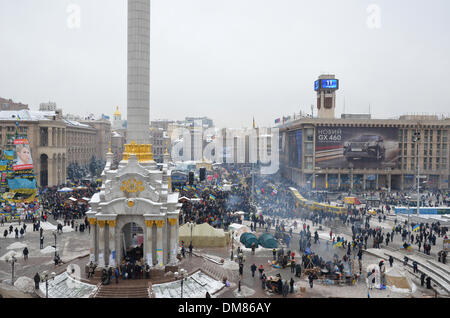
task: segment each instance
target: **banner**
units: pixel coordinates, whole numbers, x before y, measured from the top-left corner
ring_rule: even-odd
[[[356,169],[379,168],[395,168],[397,164],[399,152],[398,139],[398,128],[379,127],[317,127],[315,147],[316,152],[315,163],[316,167],[325,168],[342,168],[347,169],[352,168]]]
[[[8,185],[9,188],[13,191],[21,189],[36,189],[36,181],[35,179],[31,180],[30,180],[18,178],[14,179],[7,179]]]
[[[18,170],[33,169],[33,163],[32,159],[31,150],[27,139],[15,139],[14,142],[15,147],[14,158],[13,169],[14,171]]]

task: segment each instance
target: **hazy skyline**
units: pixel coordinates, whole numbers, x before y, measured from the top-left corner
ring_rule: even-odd
[[[342,111],[345,98],[345,113],[368,113],[370,104],[372,114],[378,117],[391,117],[406,113],[448,113],[450,102],[446,78],[450,71],[450,22],[447,17],[450,5],[447,0],[423,1],[354,0],[338,1],[333,0],[311,1],[289,0],[270,1],[262,0],[151,0],[151,22],[150,119],[182,119],[186,116],[209,116],[217,126],[239,127],[251,126],[253,116],[258,126],[272,126],[276,118],[302,111],[310,113],[311,104],[315,105],[314,81],[322,73],[335,74],[340,81],[340,89],[337,93],[336,116]],[[117,104],[126,118],[127,66],[127,0],[24,0],[18,1],[0,0],[0,73],[0,96],[28,104],[32,110],[37,110],[41,102],[54,101],[66,113],[82,115],[89,113],[112,115]],[[380,28],[370,28],[367,23],[374,13],[369,5],[376,5],[380,10]],[[70,24],[76,8],[80,9],[79,27]]]

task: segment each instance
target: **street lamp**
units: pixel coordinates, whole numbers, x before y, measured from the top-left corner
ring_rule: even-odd
[[[7,260],[8,263],[11,263],[12,271],[12,275],[11,284],[14,285],[14,272],[15,262],[17,262],[17,257],[16,259],[15,255],[10,255],[12,256],[8,259]]]
[[[175,273],[175,275],[179,280],[180,278],[181,284],[181,298],[183,298],[183,288],[184,280],[187,279],[187,271],[184,269],[180,269],[180,272]]]
[[[232,239],[231,242],[231,259],[229,260],[233,261],[234,255],[233,256],[234,246],[234,232],[232,229],[231,234]]]
[[[55,278],[56,274],[55,272],[50,273],[50,274],[46,271],[45,271],[40,275],[41,281],[45,281],[46,287],[46,298],[48,298],[48,281]]]
[[[194,228],[196,224],[193,222],[188,222],[188,226],[190,229],[190,241],[192,245],[192,236],[193,228]]]
[[[54,237],[55,241],[55,245],[53,246],[55,249],[55,259],[57,255],[56,245],[57,239],[56,231],[53,231],[52,233]]]

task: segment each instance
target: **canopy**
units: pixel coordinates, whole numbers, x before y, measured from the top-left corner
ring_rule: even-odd
[[[258,240],[259,244],[265,248],[276,248],[278,247],[278,243],[272,235],[268,233],[265,233],[261,235]]]
[[[246,248],[251,248],[253,243],[255,243],[255,247],[258,247],[258,241],[255,235],[252,233],[244,232],[240,237],[240,242],[244,244]]]
[[[74,202],[75,202],[78,200],[72,197],[71,197],[68,199]]]

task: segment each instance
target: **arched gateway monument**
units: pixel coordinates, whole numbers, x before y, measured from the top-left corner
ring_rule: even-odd
[[[93,196],[90,202],[91,209],[87,214],[91,226],[90,243],[90,261],[94,261],[101,267],[118,265],[130,251],[134,252],[127,256],[138,260],[142,257],[148,265],[160,268],[170,265],[176,265],[177,261],[176,257],[178,248],[179,210],[181,205],[178,201],[179,193],[171,192],[170,177],[170,172],[164,163],[162,170],[158,168],[151,155],[151,145],[138,145],[133,143],[126,146],[124,157],[117,170],[111,170],[112,153],[108,152],[106,166],[102,175],[103,181],[101,191]],[[136,255],[136,250],[141,252]]]

